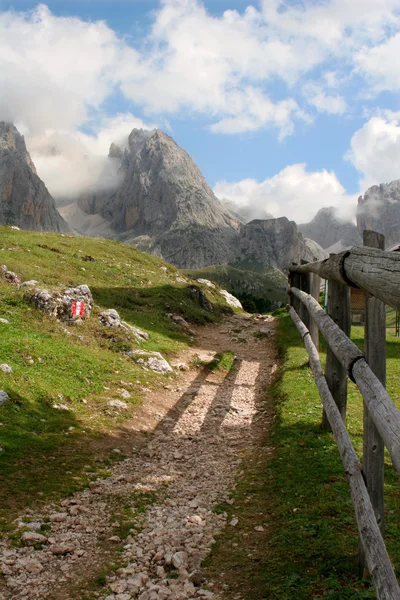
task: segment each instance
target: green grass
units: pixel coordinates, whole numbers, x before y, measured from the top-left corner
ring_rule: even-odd
[[[280,318],[277,342],[283,364],[271,389],[276,416],[272,430],[263,447],[244,459],[245,469],[234,493],[235,505],[218,506],[218,511],[240,516],[239,523],[235,528],[228,527],[220,537],[206,565],[210,576],[219,579],[218,572],[224,571],[228,597],[237,591],[245,600],[308,600],[316,598],[349,599],[376,598],[370,581],[359,581],[357,565],[358,546],[356,525],[348,484],[332,434],[321,432],[321,405],[318,393],[307,363],[307,354],[297,333],[288,316]],[[400,547],[399,524],[400,504],[399,477],[387,458],[385,476],[386,528],[385,541],[399,578],[400,574]],[[363,402],[355,386],[350,383],[348,403],[348,429],[357,452],[361,456]],[[388,336],[387,388],[394,402],[400,407],[399,339]],[[353,328],[352,337],[362,348],[363,328]],[[255,534],[255,525],[262,525],[266,531]]]
[[[232,351],[229,350],[216,354],[212,360],[208,365],[211,370],[217,370],[230,371],[233,367],[234,362],[235,358],[235,354]]]
[[[8,363],[14,370],[9,374],[0,373],[0,388],[8,393],[11,399],[0,410],[0,529],[7,530],[16,513],[71,493],[84,486],[118,456],[111,452],[112,448],[129,449],[135,441],[124,424],[142,398],[142,388],[153,388],[165,384],[165,377],[144,370],[125,355],[124,351],[139,347],[162,352],[167,358],[172,358],[191,343],[191,339],[166,314],[177,313],[190,322],[199,324],[218,321],[224,312],[230,310],[217,290],[205,290],[214,309],[210,312],[202,309],[190,295],[190,284],[175,281],[181,274],[176,268],[126,245],[106,240],[21,231],[0,227],[0,264],[4,264],[24,281],[35,279],[39,287],[54,290],[87,283],[92,291],[95,307],[91,318],[79,326],[67,328],[62,324],[38,311],[27,302],[23,292],[8,283],[0,276],[0,317],[8,319],[10,325],[0,323],[0,363]],[[126,332],[102,327],[98,321],[98,313],[107,308],[115,308],[124,320],[147,331],[150,336],[149,341],[139,344],[130,338]],[[120,398],[122,388],[130,393],[127,410],[113,411],[108,406],[109,399]]]

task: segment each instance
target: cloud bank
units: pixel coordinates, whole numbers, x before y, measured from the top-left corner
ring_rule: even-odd
[[[352,105],[386,90],[399,91],[400,8],[398,0],[328,0],[320,4],[310,0],[299,3],[265,0],[240,12],[232,9],[215,16],[196,0],[161,0],[158,10],[153,12],[150,30],[143,38],[134,40],[120,36],[103,21],[88,22],[76,17],[55,16],[44,3],[27,12],[4,11],[0,15],[0,119],[14,122],[25,135],[39,173],[55,196],[61,196],[67,188],[76,195],[103,175],[104,186],[113,176],[104,166],[109,143],[127,136],[133,127],[151,127],[172,116],[202,116],[211,132],[230,135],[273,128],[279,140],[291,135],[299,123],[311,124],[320,114],[345,115],[352,111]],[[216,192],[227,197],[238,197],[240,202],[273,204],[275,215],[286,213],[304,221],[319,207],[331,204],[342,207],[353,200],[346,193],[335,174],[329,171],[309,172],[304,164],[289,166],[260,183],[249,180],[236,183],[218,182]],[[353,136],[347,157],[360,173],[361,186],[398,177],[398,118],[387,114],[373,117]],[[133,106],[130,113],[114,116],[106,108],[117,93]]]

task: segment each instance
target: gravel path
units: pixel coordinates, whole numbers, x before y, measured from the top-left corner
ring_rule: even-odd
[[[210,360],[218,351],[233,350],[236,355],[234,368],[228,373],[199,367],[181,373],[177,382],[165,386],[164,391],[150,394],[131,422],[132,430],[150,432],[141,448],[136,448],[129,457],[116,465],[110,478],[92,482],[90,487],[37,515],[30,514],[31,521],[22,537],[23,545],[14,549],[8,542],[2,542],[0,564],[4,579],[0,585],[0,600],[92,598],[103,600],[172,600],[217,599],[211,582],[205,582],[199,568],[216,535],[226,524],[226,516],[212,511],[217,502],[228,501],[244,452],[258,441],[259,431],[258,401],[275,367],[275,351],[269,338],[274,326],[272,318],[264,320],[236,315],[219,325],[197,328],[197,348],[192,348],[181,359],[188,363],[196,354],[203,361]],[[118,546],[120,550],[118,561],[122,566],[107,578],[106,588],[112,592],[75,595],[78,581],[81,587],[113,557]],[[47,518],[52,528],[43,535],[37,531]],[[123,525],[130,527],[127,537],[121,540]],[[262,332],[262,340],[252,334]]]

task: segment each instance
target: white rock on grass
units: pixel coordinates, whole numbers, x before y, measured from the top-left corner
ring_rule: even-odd
[[[111,400],[107,403],[109,407],[118,409],[125,410],[128,408],[128,404],[127,403],[120,400]]]
[[[225,290],[220,290],[220,294],[224,297],[228,305],[234,308],[238,308],[243,309],[242,305],[238,299],[227,291]]]
[[[158,352],[153,352],[137,350],[132,350],[126,354],[136,362],[144,365],[148,368],[154,372],[163,374],[168,373],[173,371],[172,367],[169,364],[163,356]]]
[[[0,406],[9,400],[10,400],[10,398],[8,394],[3,390],[0,390]]]
[[[0,318],[0,323],[4,324],[8,324],[7,325],[11,323],[6,319],[4,318]]]
[[[197,282],[201,284],[205,285],[210,288],[213,289],[215,289],[216,286],[210,281],[206,279],[200,278],[196,280],[198,281]]]
[[[102,325],[113,328],[121,328],[131,334],[139,341],[146,341],[149,339],[149,335],[145,332],[121,320],[119,313],[114,309],[109,309],[99,314],[99,321]]]
[[[12,369],[9,365],[5,364],[0,364],[0,370],[4,373],[12,373],[13,370]]]

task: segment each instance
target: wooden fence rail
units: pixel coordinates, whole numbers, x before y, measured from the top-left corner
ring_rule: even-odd
[[[400,414],[385,390],[386,370],[386,341],[385,304],[400,309],[400,255],[384,251],[384,236],[367,230],[364,234],[364,247],[355,247],[348,251],[330,257],[324,261],[291,267],[289,277],[290,315],[304,342],[310,358],[310,364],[324,407],[322,426],[333,431],[349,482],[359,533],[359,546],[360,574],[371,573],[379,600],[400,599],[400,590],[383,541],[384,525],[384,462],[383,457],[384,445],[388,449],[395,469],[400,471]],[[356,383],[364,400],[364,434],[362,467],[346,431],[347,377]],[[365,356],[350,339],[349,286],[363,289],[366,305]],[[312,282],[314,277],[328,278],[328,315],[316,301],[317,291]],[[318,358],[316,326],[329,344],[324,375]]]
[[[400,255],[392,252],[385,252],[374,248],[357,246],[348,251],[332,255],[323,261],[290,268],[292,273],[314,273],[325,279],[354,287],[360,287],[393,308],[399,310],[400,306]]]

